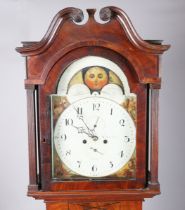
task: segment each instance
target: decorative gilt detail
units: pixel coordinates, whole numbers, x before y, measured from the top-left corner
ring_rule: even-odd
[[[133,96],[128,98],[124,101],[123,106],[128,112],[134,121],[136,125],[136,109],[137,111],[136,106],[136,98]]]

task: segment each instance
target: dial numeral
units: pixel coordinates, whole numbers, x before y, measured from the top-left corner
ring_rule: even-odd
[[[125,125],[125,120],[123,119],[122,118],[119,122],[120,125],[124,127]]]
[[[113,108],[111,108],[110,113],[110,115],[113,115]]]
[[[67,155],[65,156],[71,155],[71,150],[67,150],[69,151],[66,151],[65,155]]]
[[[94,164],[91,169],[94,173],[95,172],[98,170],[96,166]]]
[[[83,112],[83,108],[81,107],[76,107],[78,108],[73,107],[75,110],[77,114],[77,117],[82,120],[83,118],[83,114],[82,116]]]
[[[66,126],[73,125],[73,120],[71,119],[65,119],[65,124]]]
[[[77,107],[77,109],[76,110],[78,115],[82,115],[83,111],[83,108],[81,107]]]
[[[112,161],[108,162],[110,163],[110,167],[113,168],[114,164],[113,165]]]
[[[130,142],[131,141],[129,137],[127,136],[125,136],[125,140],[126,142]]]
[[[124,153],[122,149],[121,154],[121,159],[124,155]]]
[[[81,161],[77,161],[78,167],[79,169],[81,165]]]
[[[98,103],[94,104],[93,105],[93,111],[99,111],[100,109],[100,104]]]
[[[63,134],[60,136],[62,140],[66,140],[67,139],[67,135],[65,134]]]

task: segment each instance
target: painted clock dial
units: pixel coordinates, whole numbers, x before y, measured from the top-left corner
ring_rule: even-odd
[[[77,101],[68,106],[63,112],[58,119],[54,129],[54,142],[57,153],[61,160],[70,170],[79,175],[89,177],[101,177],[108,176],[115,173],[129,161],[135,149],[136,143],[136,130],[134,122],[126,110],[114,101],[98,96],[91,96]]]

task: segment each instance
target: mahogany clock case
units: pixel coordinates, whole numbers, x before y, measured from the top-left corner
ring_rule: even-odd
[[[61,11],[56,15],[43,39],[39,42],[23,42],[23,46],[16,49],[19,53],[26,57],[26,69],[27,77],[25,81],[25,86],[27,90],[28,114],[28,128],[29,152],[30,182],[28,190],[28,195],[38,198],[48,199],[50,197],[57,197],[61,200],[71,200],[75,197],[76,200],[90,199],[91,200],[106,199],[121,200],[137,198],[141,199],[159,194],[160,190],[158,180],[158,97],[161,81],[159,73],[160,71],[160,55],[169,48],[169,45],[164,45],[159,41],[145,41],[140,38],[131,23],[128,17],[121,9],[114,7],[107,7],[100,10],[100,18],[105,23],[100,23],[94,18],[95,10],[91,9],[87,10],[89,18],[86,23],[81,25],[77,23],[82,21],[83,17],[83,13],[80,9],[72,8],[67,8]],[[50,112],[51,110],[50,95],[56,93],[58,84],[62,74],[69,65],[75,61],[86,56],[97,56],[111,60],[120,67],[127,78],[131,92],[137,94],[136,143],[136,175],[134,179],[111,178],[107,178],[72,180],[52,179],[51,120]]]

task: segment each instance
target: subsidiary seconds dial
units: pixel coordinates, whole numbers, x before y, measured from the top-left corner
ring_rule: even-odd
[[[136,131],[134,122],[125,109],[118,104],[110,100],[100,97],[87,97],[89,98],[82,99],[70,105],[60,116],[56,124],[54,131],[54,144],[57,152],[62,162],[70,169],[77,174],[88,177],[104,177],[113,174],[123,167],[130,159],[135,149],[136,143]]]

